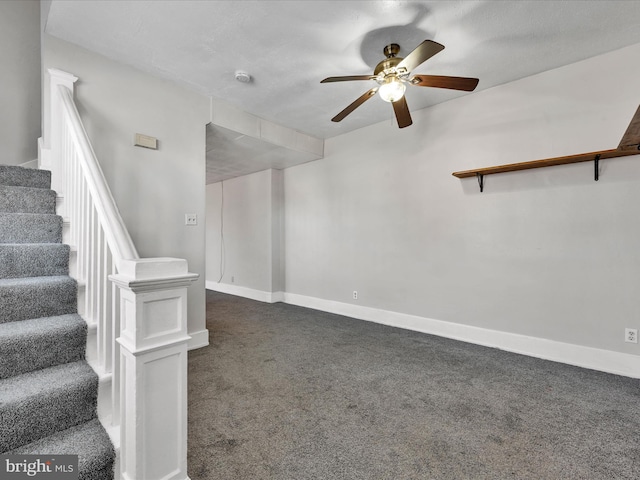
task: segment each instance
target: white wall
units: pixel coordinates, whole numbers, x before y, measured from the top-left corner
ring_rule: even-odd
[[[640,44],[478,93],[413,113],[414,125],[402,131],[389,121],[326,140],[324,159],[284,170],[284,302],[301,305],[640,378],[640,345],[623,342],[624,327],[640,328],[640,206],[640,156],[601,161],[600,181],[594,182],[592,162],[488,176],[481,194],[475,178],[461,180],[450,175],[453,171],[615,148],[640,102],[640,65],[628,59],[640,58]],[[245,222],[242,229],[225,230],[225,243],[234,245],[236,259],[255,255],[253,242],[270,234],[265,220],[268,179],[235,178],[234,204],[243,206],[236,211],[225,209],[225,224]],[[249,290],[206,284],[210,288],[269,301],[252,290],[265,284],[252,283]],[[214,185],[206,208],[219,212],[219,185]],[[429,95],[429,89],[408,89],[408,104],[413,95]],[[352,291],[358,290],[359,300],[352,300]]]
[[[586,163],[485,177],[485,193],[479,193],[476,178],[460,180],[450,175],[455,171],[616,147],[640,101],[640,64],[629,59],[640,58],[640,44],[413,113],[414,125],[402,131],[386,122],[325,141],[325,159],[285,170],[286,291],[294,295],[359,305],[470,326],[635,355],[640,354],[639,345],[623,342],[624,327],[640,328],[640,214],[640,156],[604,161],[599,182],[593,182],[593,164]],[[410,95],[429,95],[429,90],[410,89]],[[360,293],[357,302],[351,299],[353,289]]]
[[[0,159],[0,164],[17,165],[32,161],[37,158],[37,140],[40,136],[41,88],[40,65],[40,3],[35,0],[17,0],[13,1],[0,1],[0,76]]]
[[[271,255],[272,259],[271,276],[271,292],[276,293],[285,291],[285,284],[284,271],[285,267],[284,218],[284,170],[271,170]]]
[[[119,209],[141,257],[174,257],[187,259],[190,271],[200,274],[200,279],[189,288],[188,317],[188,332],[195,336],[196,344],[207,341],[205,325],[205,126],[209,119],[209,102],[208,98],[61,40],[45,34],[43,52],[44,68],[58,68],[80,77],[76,85],[76,97],[79,110]],[[152,150],[132,146],[135,132],[159,138],[159,150]],[[185,213],[197,213],[199,220],[198,226],[184,226]]]
[[[282,274],[282,197],[283,193],[282,180],[283,176],[282,171],[270,169],[248,175],[207,185],[207,288],[244,294],[263,300],[271,300],[273,293],[281,292],[284,285]]]

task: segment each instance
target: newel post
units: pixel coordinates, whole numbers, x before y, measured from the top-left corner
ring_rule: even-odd
[[[64,191],[64,174],[62,170],[62,146],[61,137],[63,117],[62,109],[58,90],[59,86],[63,86],[74,92],[74,84],[79,78],[71,74],[57,69],[49,68],[45,75],[45,97],[43,117],[43,136],[39,144],[39,168],[52,171],[52,188],[59,193]]]
[[[123,480],[187,480],[187,343],[189,339],[186,322],[187,302],[187,287],[198,278],[197,274],[189,273],[186,260],[169,258],[122,260],[118,274],[109,277],[120,288],[121,333],[117,340],[120,346],[121,454],[120,462],[121,476]]]

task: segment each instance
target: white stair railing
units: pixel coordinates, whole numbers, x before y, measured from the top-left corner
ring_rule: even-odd
[[[49,97],[48,109],[45,113],[45,137],[40,146],[40,168],[52,170],[52,186],[61,198],[57,212],[65,218],[64,240],[71,245],[75,255],[71,263],[71,274],[79,283],[78,308],[90,329],[86,358],[100,377],[98,408],[99,417],[114,442],[118,453],[114,478],[128,480],[188,480],[186,465],[187,406],[186,402],[187,348],[188,336],[186,327],[187,287],[199,276],[188,272],[187,260],[170,258],[140,259],[116,205],[85,130],[73,98],[75,76],[50,68],[47,76]]]

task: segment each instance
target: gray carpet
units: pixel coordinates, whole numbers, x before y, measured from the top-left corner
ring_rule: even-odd
[[[69,276],[69,247],[62,244],[62,218],[55,215],[56,195],[50,188],[50,172],[0,165],[0,453],[17,454],[79,454],[78,479],[83,480],[112,480],[115,451],[107,434],[97,419],[98,376],[85,360],[88,325],[77,313],[77,282]]]
[[[13,244],[28,243],[62,243],[62,233],[63,221],[61,217],[50,214],[26,213],[0,213],[0,242]]]
[[[3,323],[0,329],[0,379],[6,378],[35,370],[72,362],[84,359],[87,335],[87,324],[78,314],[69,314],[57,316],[37,318],[14,322]]]
[[[0,417],[3,421],[0,440],[0,451],[7,451],[79,424],[92,420],[96,417],[96,407],[98,379],[94,372],[86,362],[80,361],[37,370],[5,379],[0,382],[0,397],[2,401],[0,408]]]
[[[26,212],[30,213],[49,214],[55,214],[56,200],[56,193],[52,190],[48,189],[0,185],[0,212],[21,213]]]
[[[69,276],[45,276],[41,277],[13,278],[0,279],[0,303],[3,309],[0,318],[0,323],[17,321],[35,318],[77,313],[77,282]]]
[[[0,184],[7,186],[16,186],[33,188],[51,189],[51,172],[47,170],[32,169],[28,169],[17,166],[5,165],[0,165]]]
[[[98,480],[113,479],[113,470],[115,455],[111,442],[103,427],[96,418],[85,423],[72,427],[13,450],[7,454],[15,455],[22,454],[26,455],[33,454],[41,454],[45,452],[50,455],[79,455],[78,471],[80,480]]]
[[[588,370],[283,304],[266,304],[207,290],[207,324],[210,334],[210,346],[189,353],[189,474],[192,480],[302,479],[636,479],[640,478],[640,381]]]
[[[69,271],[69,264],[70,248],[68,245],[55,243],[37,244],[14,244],[6,243],[0,245],[0,278],[34,277],[49,276],[57,276],[68,275]]]

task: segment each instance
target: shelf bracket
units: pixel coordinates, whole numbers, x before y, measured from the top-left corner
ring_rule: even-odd
[[[476,173],[477,178],[480,190],[480,192],[483,192],[484,186],[484,174],[480,173]]]
[[[601,156],[602,155],[598,154],[595,156],[594,163],[594,180],[597,181],[599,180],[599,163]]]

